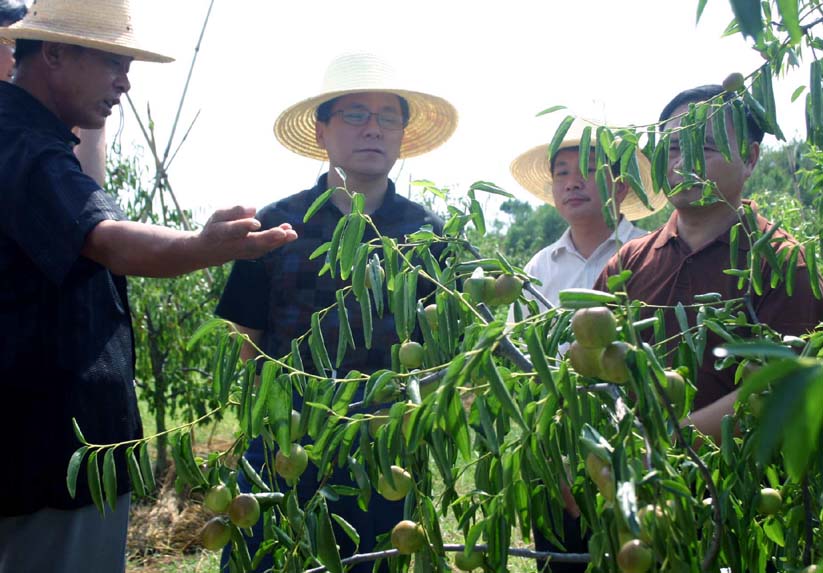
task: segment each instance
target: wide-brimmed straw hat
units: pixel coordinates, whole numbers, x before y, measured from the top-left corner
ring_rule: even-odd
[[[410,89],[397,79],[394,69],[389,64],[372,54],[357,53],[344,55],[334,60],[328,67],[319,93],[288,108],[280,114],[274,125],[274,133],[281,144],[295,153],[315,159],[324,160],[328,157],[326,151],[317,145],[315,128],[317,107],[327,101],[352,93],[375,92],[391,93],[405,98],[409,105],[410,117],[404,132],[399,158],[407,158],[423,154],[441,145],[451,136],[457,125],[458,118],[456,109],[443,98]]]
[[[129,0],[34,0],[26,16],[21,20],[8,27],[0,27],[0,38],[36,40],[74,45],[100,50],[118,55],[129,56],[137,60],[166,63],[175,59],[146,49],[135,34]]]
[[[534,147],[517,157],[510,165],[510,171],[519,184],[534,195],[550,205],[554,205],[551,168],[548,153],[550,143],[545,143]],[[631,187],[621,205],[621,213],[629,220],[641,219],[662,209],[668,203],[664,192],[654,192],[650,162],[638,149],[636,156],[641,183],[653,210],[649,210],[643,203]],[[572,126],[558,149],[579,149],[581,139],[586,123],[577,121]],[[592,126],[591,140],[593,143],[596,127]]]

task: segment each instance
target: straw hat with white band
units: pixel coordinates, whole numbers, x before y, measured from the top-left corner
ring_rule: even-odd
[[[86,47],[145,61],[164,63],[174,61],[173,58],[146,49],[135,34],[129,0],[34,0],[27,14],[23,19],[8,27],[0,27],[0,37],[13,40],[22,39],[61,43]]]
[[[344,55],[334,60],[327,69],[319,94],[293,105],[280,114],[274,125],[274,134],[283,146],[300,155],[321,160],[327,160],[327,152],[318,146],[315,133],[316,111],[318,106],[332,99],[352,93],[373,92],[391,93],[405,98],[409,105],[410,117],[404,132],[399,158],[407,158],[423,154],[439,146],[451,136],[457,125],[457,111],[450,103],[440,97],[408,89],[397,77],[392,67],[374,55],[365,53]]]
[[[549,143],[545,143],[534,147],[517,157],[510,165],[511,173],[521,186],[546,203],[553,205],[551,165],[548,156]],[[653,192],[653,184],[651,174],[651,166],[647,158],[638,150],[636,154],[641,183],[654,210],[649,210],[631,188],[621,204],[621,212],[628,220],[637,220],[648,216],[662,209],[668,203],[664,192]],[[587,124],[583,122],[575,122],[558,149],[571,149],[578,150],[583,130]],[[596,128],[591,125],[593,141]]]

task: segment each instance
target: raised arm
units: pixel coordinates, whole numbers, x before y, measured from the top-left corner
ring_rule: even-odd
[[[188,232],[128,221],[105,220],[96,225],[87,235],[81,254],[86,257],[104,266],[116,274],[155,277],[173,277],[199,269],[222,264],[235,259],[254,259],[297,238],[296,233],[288,223],[260,232],[260,221],[253,218],[254,208],[238,207],[216,211],[200,231]]]

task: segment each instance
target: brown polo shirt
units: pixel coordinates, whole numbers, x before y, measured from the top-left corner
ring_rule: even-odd
[[[626,288],[630,298],[643,301],[650,305],[672,307],[678,304],[693,304],[695,295],[713,292],[719,292],[724,299],[739,298],[745,293],[737,288],[737,277],[724,274],[722,270],[730,268],[730,236],[729,229],[700,250],[693,252],[679,236],[677,229],[677,211],[664,226],[648,235],[631,241],[622,247],[619,253],[623,268],[633,272]],[[763,295],[753,295],[753,305],[759,320],[782,334],[800,335],[814,328],[823,318],[823,301],[814,298],[811,291],[805,261],[801,255],[798,265],[793,296],[788,296],[782,283],[772,290],[769,285],[770,272],[767,263],[763,262]],[[703,362],[699,369],[696,383],[698,390],[693,409],[700,409],[734,390],[734,367],[717,372],[711,349],[723,343],[722,339],[709,331]],[[609,261],[594,287],[606,291],[606,277],[618,274],[617,255]],[[673,308],[665,308],[666,335],[671,336],[680,330]],[[750,246],[746,237],[741,232],[738,250],[738,269],[744,265]],[[778,250],[798,243],[789,235],[778,229],[773,238],[786,238]],[[757,214],[757,225],[761,231],[767,230],[772,224]],[[690,327],[696,323],[696,309],[686,309]]]

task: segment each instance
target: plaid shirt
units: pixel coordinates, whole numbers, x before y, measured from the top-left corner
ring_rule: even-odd
[[[318,274],[325,261],[323,255],[309,261],[310,253],[330,240],[342,213],[329,201],[305,224],[302,219],[309,207],[319,195],[327,189],[327,174],[320,177],[316,186],[265,207],[257,214],[265,230],[285,222],[291,224],[298,234],[298,239],[254,261],[236,261],[216,312],[220,316],[245,327],[264,331],[261,348],[270,356],[279,358],[289,353],[292,340],[310,331],[311,316],[315,311],[334,305],[336,291],[350,285],[350,280]],[[391,366],[391,346],[398,342],[393,316],[386,311],[381,319],[373,312],[372,349],[365,348],[360,307],[352,294],[346,297],[349,321],[356,348],[349,348],[337,376],[354,369],[368,373]],[[424,225],[432,225],[436,233],[442,232],[442,220],[422,206],[396,194],[394,183],[390,179],[383,204],[370,216],[383,236],[399,239],[418,230]],[[337,311],[328,312],[321,323],[325,344],[331,360],[335,362],[339,325]],[[301,345],[304,368],[313,368],[307,343]],[[430,285],[421,281],[418,292],[419,297],[431,291]],[[376,238],[373,230],[367,225],[363,242]]]

